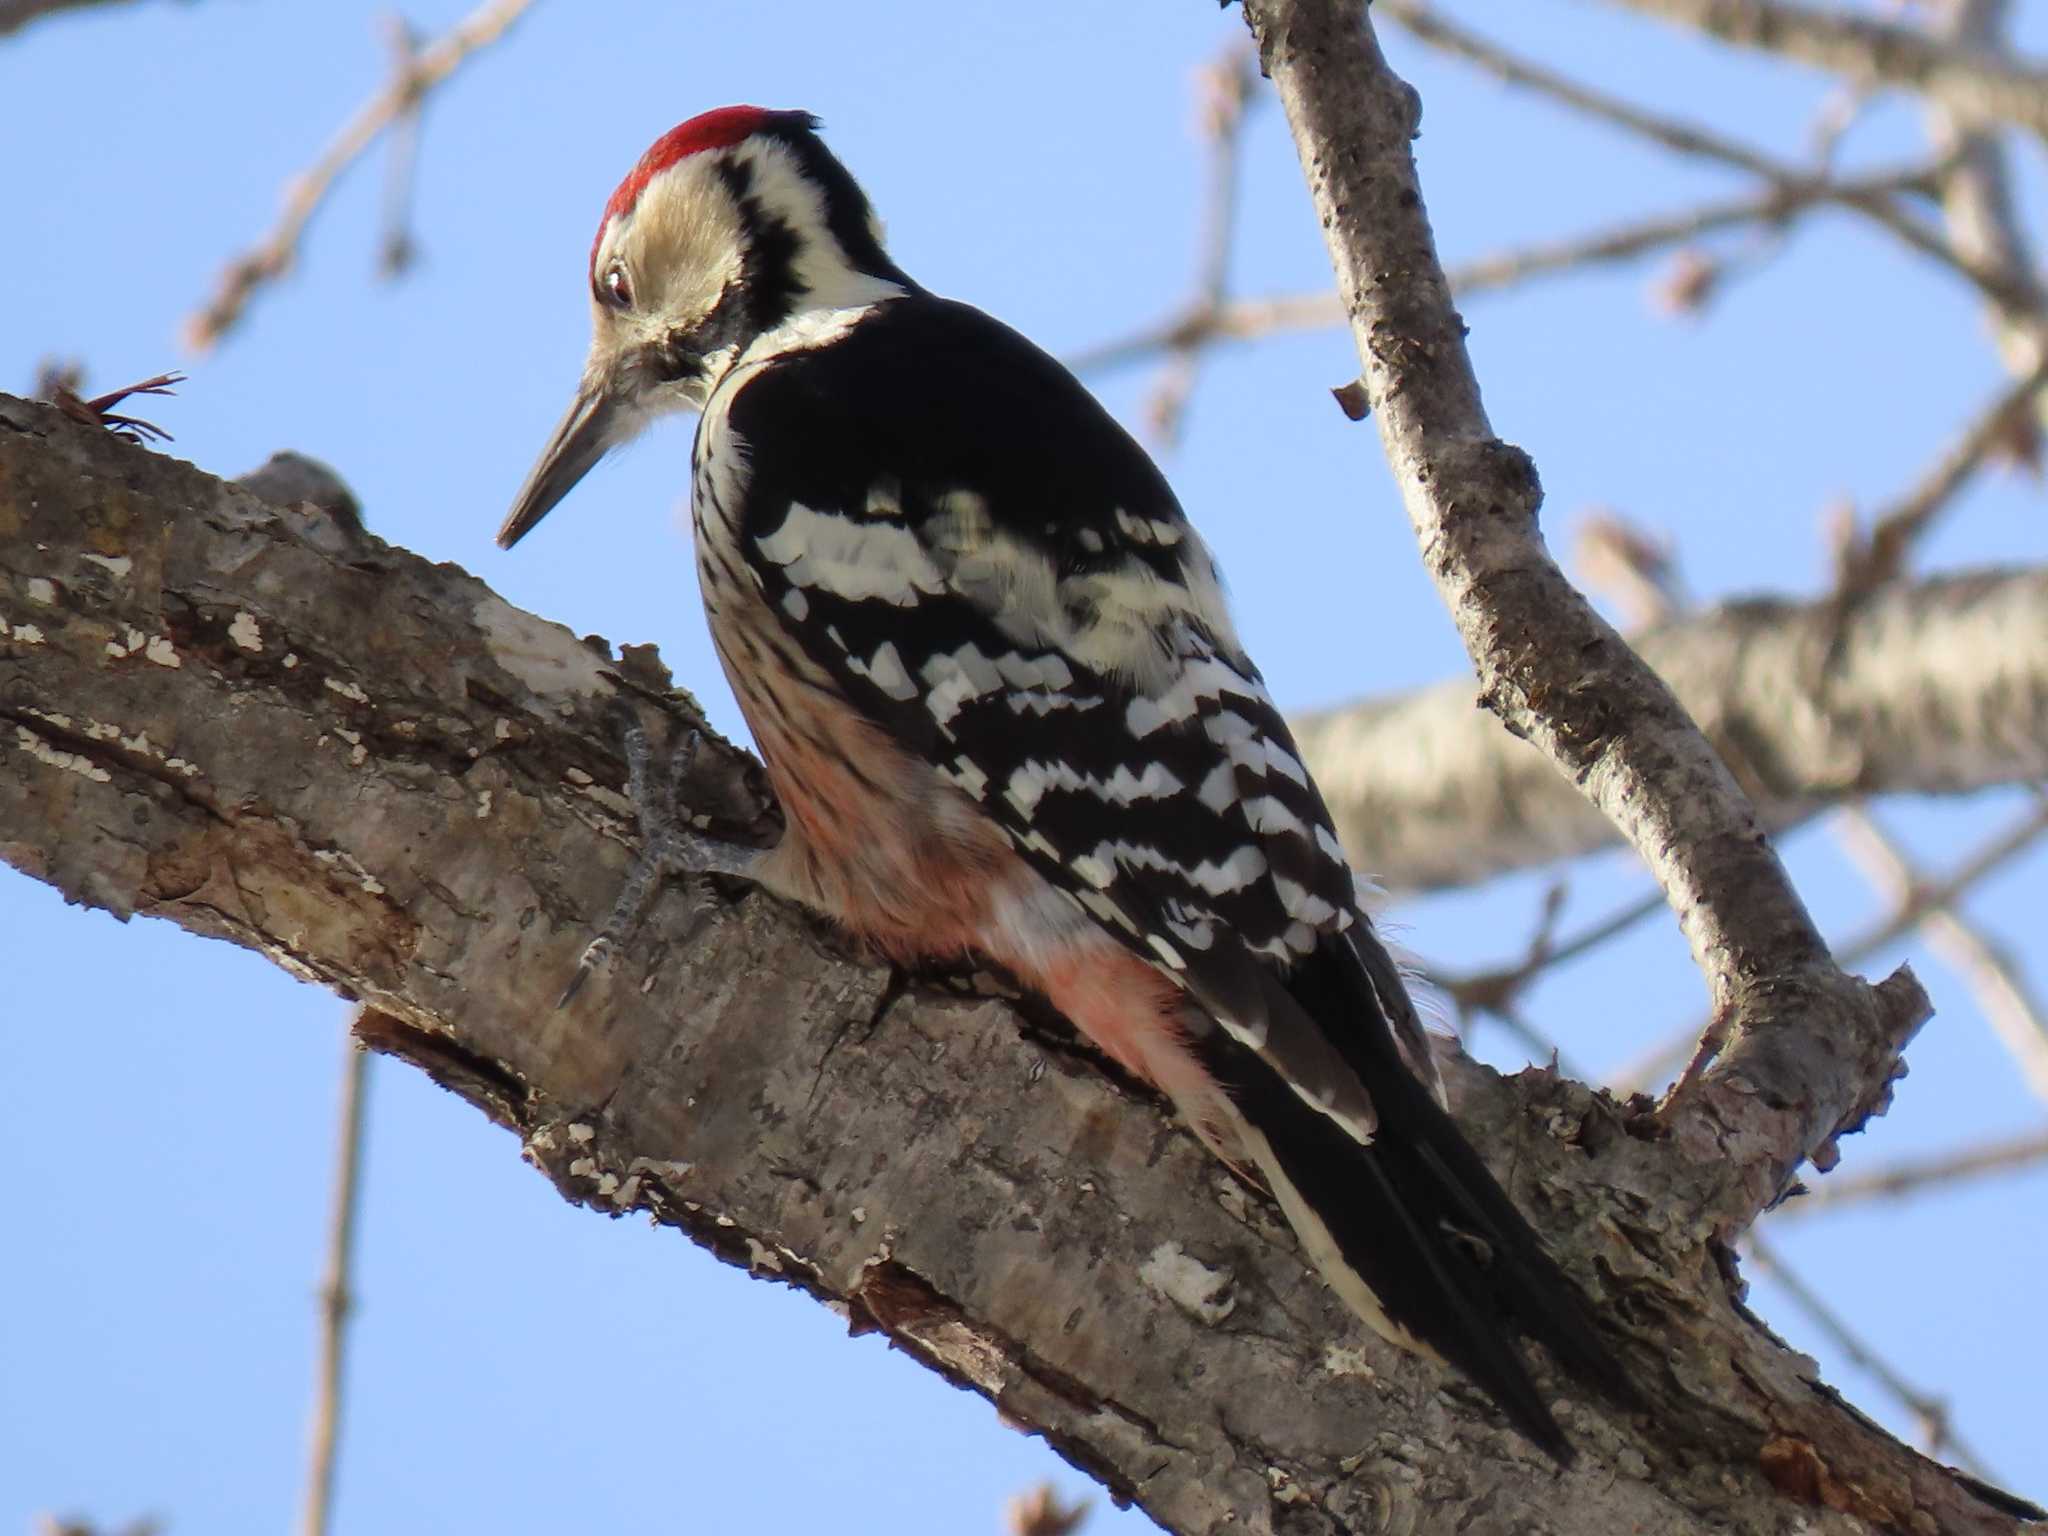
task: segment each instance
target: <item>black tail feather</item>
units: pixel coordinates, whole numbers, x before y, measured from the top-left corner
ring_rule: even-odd
[[[1641,1396],[1601,1339],[1584,1297],[1554,1261],[1446,1112],[1398,1059],[1390,1032],[1369,992],[1362,999],[1345,984],[1340,964],[1318,967],[1312,961],[1289,978],[1287,1003],[1307,1008],[1343,1046],[1378,1111],[1378,1133],[1368,1147],[1301,1098],[1277,1072],[1218,1033],[1202,1043],[1203,1055],[1250,1126],[1266,1140],[1278,1176],[1324,1229],[1335,1254],[1314,1256],[1326,1269],[1335,1262],[1357,1274],[1389,1319],[1460,1370],[1490,1395],[1527,1438],[1565,1465],[1574,1454],[1527,1369],[1515,1339],[1518,1334],[1541,1342],[1565,1369],[1625,1407],[1639,1407]],[[1350,994],[1341,1013],[1319,983]],[[1316,1247],[1320,1234],[1302,1232],[1308,1247]]]

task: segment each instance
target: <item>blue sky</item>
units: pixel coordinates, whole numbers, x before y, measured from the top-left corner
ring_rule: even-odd
[[[0,245],[0,385],[25,390],[41,356],[77,356],[100,388],[183,365],[191,382],[149,410],[194,463],[231,475],[288,446],[336,464],[384,537],[478,571],[520,605],[616,641],[654,640],[727,731],[742,729],[710,657],[681,525],[689,428],[677,422],[603,468],[513,556],[489,537],[573,385],[584,344],[583,262],[603,198],[647,142],[680,118],[729,100],[811,108],[888,219],[897,258],[930,287],[979,303],[1061,352],[1109,338],[1179,301],[1192,278],[1203,166],[1193,141],[1190,71],[1242,31],[1237,13],[1192,0],[1019,7],[542,5],[428,106],[417,200],[421,267],[397,286],[373,280],[382,161],[363,164],[314,221],[296,267],[214,355],[186,358],[176,336],[226,260],[269,225],[282,188],[388,67],[373,8],[206,1],[83,11],[0,42],[0,118],[13,237]],[[1042,1476],[1086,1490],[1042,1445],[802,1298],[721,1267],[671,1234],[570,1209],[518,1161],[513,1140],[405,1068],[376,1064],[339,1530],[721,1529],[742,1518],[915,1532],[996,1530],[1003,1498]],[[9,1262],[0,1281],[0,1531],[47,1509],[115,1521],[156,1511],[178,1532],[278,1528],[298,1499],[343,1006],[247,955],[143,920],[122,929],[0,869],[0,1078]],[[1657,317],[1643,299],[1650,268],[1572,277],[1466,307],[1495,425],[1537,457],[1558,547],[1585,506],[1610,505],[1671,536],[1696,595],[1815,590],[1827,578],[1821,507],[1894,495],[2002,383],[1971,299],[1839,215],[1814,220],[1696,324]],[[1285,706],[1306,707],[1458,675],[1464,658],[1426,580],[1371,431],[1345,422],[1326,393],[1357,366],[1335,331],[1232,348],[1210,358],[1168,472],[1225,564],[1247,640]],[[2037,1383],[2048,1371],[2036,1293],[2048,1256],[2048,1174],[1780,1227],[1779,1245],[1912,1379],[1952,1397],[1961,1431],[2012,1486],[2044,1498]],[[1389,48],[1424,95],[1422,169],[1441,245],[1451,261],[1736,189],[1739,181],[1623,142],[1418,52],[1396,33]],[[1531,49],[1794,156],[1823,90],[1811,75],[1720,52],[1585,3],[1463,8]],[[1891,1116],[1845,1151],[1850,1168],[2043,1121],[1953,975],[1908,947],[1939,1005]],[[1582,1062],[1612,1067],[1698,1013],[1703,991],[1668,920],[1544,982],[1530,1010]],[[1244,292],[1309,290],[1329,273],[1279,112],[1266,100],[1250,125],[1235,265]],[[1533,875],[1398,910],[1407,943],[1463,969],[1518,953],[1545,888]],[[2038,485],[2009,475],[1976,487],[1925,548],[1928,567],[2048,558]],[[2017,808],[2006,794],[1882,809],[1889,826],[1930,862],[1949,861]],[[1833,932],[1871,916],[1879,903],[1820,833],[1789,840],[1794,874]],[[2048,905],[2048,859],[2037,853],[1983,888],[1971,907],[2025,952]],[[1752,1303],[1875,1417],[1902,1415],[1762,1283]],[[1641,887],[1623,857],[1574,867],[1567,929]],[[1917,113],[1891,104],[1860,123],[1847,154],[1873,166],[1915,150]],[[1151,380],[1138,368],[1091,381],[1132,422]],[[432,34],[464,7],[422,0],[408,14]],[[1098,1503],[1093,1532],[1147,1529]],[[1512,1044],[1482,1031],[1481,1053],[1513,1061]],[[2020,158],[2034,207],[2041,163]]]

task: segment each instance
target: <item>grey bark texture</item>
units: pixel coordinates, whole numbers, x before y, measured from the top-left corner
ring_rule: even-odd
[[[369,1004],[368,1043],[417,1065],[503,1126],[565,1197],[609,1216],[642,1211],[756,1274],[800,1287],[975,1392],[1177,1532],[2016,1532],[2019,1508],[1896,1443],[1814,1381],[1814,1370],[1739,1307],[1710,1215],[1720,1174],[1667,1136],[1642,1103],[1621,1108],[1543,1070],[1504,1079],[1462,1060],[1450,1069],[1464,1127],[1601,1308],[1657,1411],[1633,1424],[1545,1373],[1581,1462],[1559,1475],[1460,1381],[1365,1334],[1315,1280],[1270,1204],[1223,1172],[1147,1095],[1115,1079],[1057,1022],[972,980],[909,982],[847,954],[811,919],[738,882],[701,881],[666,894],[641,937],[564,1012],[551,1003],[617,888],[632,840],[615,725],[623,707],[669,738],[698,717],[643,652],[620,659],[508,604],[456,567],[424,563],[302,502],[287,509],[36,405],[0,397],[0,856],[78,901],[228,939]],[[700,756],[690,801],[734,837],[773,837],[752,760],[720,743]]]
[[[1477,668],[1480,698],[1510,731],[1537,745],[1618,828],[1659,882],[1709,986],[1719,1053],[1711,1068],[1686,1075],[1661,1113],[1667,1131],[1722,1177],[1704,1213],[1725,1235],[1740,1229],[1780,1193],[1806,1158],[1828,1162],[1835,1139],[1881,1107],[1901,1050],[1932,1009],[1908,968],[1874,988],[1840,971],[1785,873],[1746,796],[1669,689],[1592,609],[1552,562],[1537,525],[1541,491],[1530,459],[1491,430],[1423,204],[1410,143],[1420,124],[1420,97],[1385,64],[1361,0],[1244,0],[1244,14],[1289,122],[1364,368],[1360,383],[1429,570]]]
[[[1845,608],[1831,600],[1748,599],[1680,618],[1629,638],[1638,655],[1663,679],[1719,751],[1769,827],[1779,830],[1833,804],[1886,793],[1955,794],[2048,778],[2048,570],[2012,569],[1962,573],[1880,589]],[[1393,891],[1464,885],[1614,845],[1617,830],[1544,755],[1479,707],[1475,684],[1462,680],[1299,717],[1295,730],[1357,864]]]

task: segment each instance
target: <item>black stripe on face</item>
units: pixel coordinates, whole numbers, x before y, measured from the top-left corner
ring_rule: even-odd
[[[890,259],[875,236],[871,203],[853,177],[815,134],[816,119],[806,117],[801,121],[773,123],[765,132],[790,152],[804,178],[821,190],[827,229],[855,269],[913,288],[914,284]]]
[[[741,277],[706,320],[707,326],[736,300],[740,312],[736,317],[746,328],[742,341],[774,327],[793,313],[801,288],[795,271],[802,238],[785,220],[769,212],[754,193],[751,167],[728,156],[717,163],[717,170],[739,212],[743,258]]]

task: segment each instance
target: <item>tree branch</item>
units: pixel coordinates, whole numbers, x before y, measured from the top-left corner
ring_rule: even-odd
[[[1766,826],[1783,829],[1830,805],[1880,793],[1958,794],[2048,778],[2048,569],[1966,572],[1880,589],[1843,617],[1832,597],[1805,602],[1760,598],[1733,601],[1634,636],[1631,642],[1732,762]],[[1464,885],[1613,845],[1618,832],[1541,753],[1474,706],[1474,687],[1463,680],[1296,718],[1295,732],[1356,863],[1392,890]]]
[[[0,0],[0,37],[4,37],[43,17],[70,10],[113,3],[115,0]]]
[[[1785,1188],[1798,1165],[1873,1113],[1906,1043],[1931,1009],[1906,968],[1875,990],[1836,967],[1738,786],[1667,687],[1596,614],[1551,561],[1536,525],[1541,492],[1530,458],[1492,434],[1422,203],[1410,144],[1421,115],[1417,95],[1386,66],[1360,0],[1246,0],[1245,12],[1289,120],[1352,324],[1381,439],[1429,569],[1478,668],[1481,700],[1514,732],[1537,744],[1601,809],[1649,866],[1677,915],[1728,1035],[1720,1062],[1677,1092],[1665,1115],[1678,1142],[1724,1177],[1699,1216],[1723,1234],[1737,1231]]]
[[[640,942],[564,1012],[549,1008],[628,862],[613,718],[621,705],[671,732],[699,719],[638,651],[619,661],[504,603],[471,577],[393,549],[301,504],[287,511],[44,408],[0,397],[0,856],[79,900],[228,938],[367,1002],[366,1043],[414,1062],[506,1127],[564,1196],[606,1214],[645,1210],[732,1262],[809,1291],[976,1392],[1177,1532],[1411,1529],[1793,1533],[1843,1489],[1863,1520],[1900,1531],[2012,1534],[2025,1506],[1938,1468],[1810,1384],[1811,1369],[1733,1304],[1698,1211],[1714,1176],[1579,1087],[1537,1070],[1507,1081],[1468,1063],[1451,1064],[1460,1118],[1557,1251],[1629,1338],[1654,1416],[1622,1426],[1565,1380],[1545,1379],[1585,1456],[1559,1476],[1453,1377],[1374,1340],[1315,1281],[1274,1210],[1224,1172],[1147,1097],[1116,1085],[1056,1022],[981,992],[909,985],[841,955],[813,921],[745,886],[702,881],[662,902]],[[749,758],[713,743],[687,789],[732,835],[773,835]]]
[[[1814,191],[1834,183],[1825,164],[1801,167],[1775,158],[1712,130],[1644,108],[1519,57],[1416,0],[1381,0],[1380,11],[1423,43],[1459,57],[1511,85],[1531,90],[1590,118],[1623,129],[1682,156],[1722,164],[1760,177],[1785,200],[1788,212],[1815,200]],[[1849,208],[1882,226],[1909,247],[1960,273],[2000,303],[2025,303],[2037,290],[2025,274],[1965,251],[1900,203],[1899,192],[1932,193],[1942,178],[1924,171],[1915,186],[1884,186],[1863,177],[1842,180],[1826,199]]]
[[[1724,42],[1776,54],[1834,72],[1848,79],[1911,89],[1976,121],[2004,120],[2048,138],[2048,72],[1992,59],[1903,25],[1775,0],[1607,0],[1611,4],[1691,27]]]
[[[237,323],[257,292],[289,271],[306,227],[336,182],[392,124],[415,127],[421,100],[474,55],[499,40],[527,11],[533,0],[482,0],[475,10],[425,48],[404,52],[392,81],[356,111],[311,166],[288,183],[279,220],[259,244],[231,261],[217,281],[215,294],[186,321],[186,343],[195,350],[208,350]],[[387,267],[390,249],[387,231],[385,258]]]

